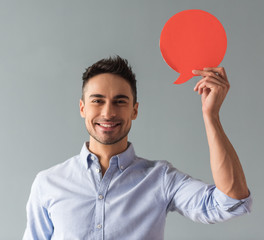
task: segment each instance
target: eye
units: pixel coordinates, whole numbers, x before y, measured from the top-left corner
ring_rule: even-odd
[[[121,100],[116,100],[115,103],[118,104],[122,104],[120,105],[125,104],[127,103],[125,100],[119,99]]]
[[[104,102],[100,99],[94,99],[93,98],[92,103],[102,103]]]

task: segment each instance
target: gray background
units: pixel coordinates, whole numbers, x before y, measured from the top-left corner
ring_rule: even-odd
[[[171,161],[177,168],[209,183],[213,182],[210,170],[208,148],[202,119],[200,97],[192,90],[199,77],[194,78],[183,85],[173,85],[173,81],[180,75],[167,66],[161,56],[159,48],[160,33],[166,21],[177,12],[187,9],[200,9],[210,12],[218,18],[226,29],[228,40],[228,48],[221,66],[225,67],[232,87],[221,110],[221,118],[224,128],[240,157],[254,201],[253,213],[217,225],[204,225],[192,222],[176,213],[169,213],[167,221],[165,239],[264,239],[263,220],[263,201],[264,195],[262,173],[264,168],[263,157],[263,125],[264,121],[263,102],[264,30],[264,1],[168,1],[87,1],[51,0],[39,1],[6,1],[0,0],[0,102],[1,106],[0,139],[1,152],[0,165],[0,213],[0,240],[21,239],[26,225],[26,215],[25,208],[33,179],[39,171],[64,161],[79,152],[84,141],[89,138],[79,112],[79,99],[81,95],[81,77],[85,68],[101,58],[116,54],[128,59],[137,75],[140,107],[138,119],[133,123],[130,139],[134,144],[137,155],[152,159],[165,159]]]

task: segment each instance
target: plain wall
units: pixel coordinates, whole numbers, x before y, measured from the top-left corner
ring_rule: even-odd
[[[221,66],[225,67],[231,86],[229,93],[222,107],[220,115],[223,126],[241,160],[254,201],[253,210],[251,214],[216,225],[205,225],[192,222],[176,213],[169,213],[167,220],[165,239],[220,239],[252,239],[264,239],[263,220],[264,209],[262,203],[264,197],[263,180],[264,163],[263,159],[264,87],[263,75],[264,37],[264,1],[204,1],[198,0],[186,1],[168,0],[128,1],[124,0],[94,1],[45,0],[41,1],[7,1],[0,0],[0,143],[1,152],[0,165],[0,187],[1,191],[0,204],[0,240],[14,240],[21,239],[26,225],[26,214],[25,207],[33,180],[38,172],[63,161],[79,153],[83,142],[89,139],[83,120],[79,114],[79,101],[81,94],[82,74],[87,67],[99,59],[116,54],[128,59],[136,74],[138,82],[139,115],[132,128],[129,139],[134,145],[137,155],[155,160],[166,159],[179,169],[209,183],[213,182],[210,169],[208,147],[202,118],[200,96],[192,89],[200,78],[196,77],[180,86],[172,83],[180,76],[163,61],[159,47],[159,39],[162,28],[168,19],[178,12],[188,9],[201,9],[209,12],[218,18],[226,30],[228,41],[228,48]]]

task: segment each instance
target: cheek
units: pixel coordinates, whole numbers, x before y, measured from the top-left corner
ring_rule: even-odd
[[[97,110],[90,107],[88,108],[86,108],[85,111],[85,115],[86,121],[92,121],[98,114],[98,110],[96,111]]]
[[[90,124],[89,125],[92,123],[93,119],[92,115],[90,111],[86,111],[85,116],[85,120],[86,124]]]

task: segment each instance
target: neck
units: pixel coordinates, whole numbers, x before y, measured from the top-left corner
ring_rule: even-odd
[[[109,164],[111,157],[125,151],[127,148],[128,143],[127,142],[127,137],[116,143],[115,144],[107,145],[100,143],[94,139],[95,138],[90,137],[89,147],[89,151],[95,154],[98,158],[101,165],[103,174],[107,169],[109,166]]]

